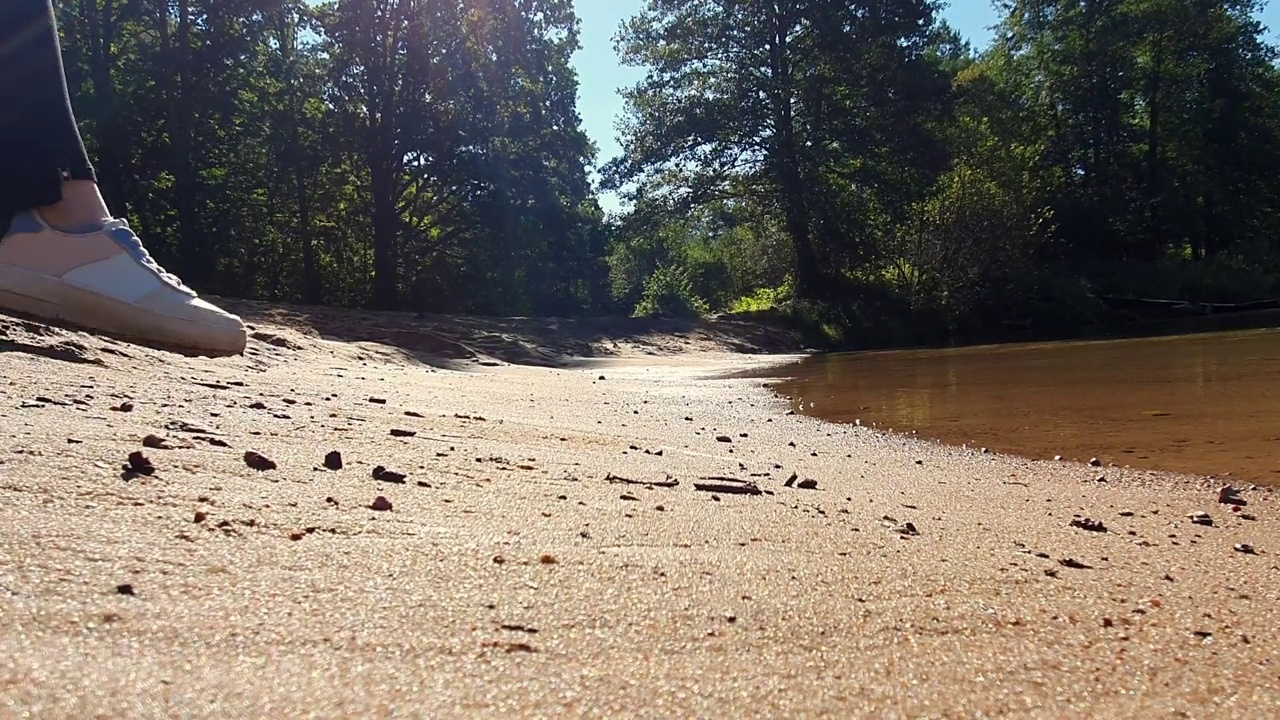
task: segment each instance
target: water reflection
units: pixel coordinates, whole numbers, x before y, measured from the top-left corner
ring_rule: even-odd
[[[995,346],[956,349],[841,354],[816,357],[793,369],[795,377],[777,389],[796,399],[798,409],[836,422],[861,422],[919,433],[939,440],[1038,457],[1064,456],[1085,459],[1094,456],[1120,464],[1204,474],[1232,474],[1253,481],[1280,482],[1280,329],[1141,339]]]

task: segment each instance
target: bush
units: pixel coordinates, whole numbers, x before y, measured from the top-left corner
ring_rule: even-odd
[[[1175,256],[1145,263],[1135,262],[1122,263],[1097,273],[1099,286],[1103,294],[1121,296],[1201,302],[1231,303],[1270,299],[1280,292],[1274,275],[1259,263],[1224,255],[1197,261]]]
[[[1011,277],[985,294],[974,308],[969,321],[985,330],[998,330],[1002,321],[1024,322],[1037,329],[1058,328],[1088,325],[1101,320],[1106,310],[1089,281],[1066,271],[1056,272],[1046,269],[1029,269]]]
[[[775,288],[761,287],[746,295],[737,298],[728,304],[727,311],[733,313],[757,312],[781,308],[792,300],[794,293],[793,282],[789,279],[782,285]]]
[[[709,313],[708,303],[694,292],[692,281],[686,269],[661,266],[656,269],[645,282],[640,300],[632,312],[633,317],[699,317]]]

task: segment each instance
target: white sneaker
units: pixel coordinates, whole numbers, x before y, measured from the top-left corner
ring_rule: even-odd
[[[216,354],[242,354],[246,343],[246,331],[241,319],[205,301],[173,275],[159,267],[124,220],[112,220],[98,230],[81,234],[61,232],[50,227],[33,210],[17,213],[0,243],[0,311],[9,310],[167,347]]]

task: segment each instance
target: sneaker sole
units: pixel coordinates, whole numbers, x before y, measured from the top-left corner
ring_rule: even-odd
[[[44,320],[56,321],[92,332],[115,336],[128,341],[183,352],[197,352],[215,355],[240,355],[245,347],[245,332],[228,332],[223,328],[150,311],[109,296],[76,286],[59,279],[11,265],[0,265],[0,310],[10,310]]]

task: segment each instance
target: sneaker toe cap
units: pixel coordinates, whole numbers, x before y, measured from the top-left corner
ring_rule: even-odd
[[[240,318],[201,298],[175,292],[165,288],[141,300],[138,304],[151,311],[175,319],[175,329],[186,337],[175,338],[175,344],[190,345],[207,349],[235,353],[243,351],[246,343],[246,328]]]

